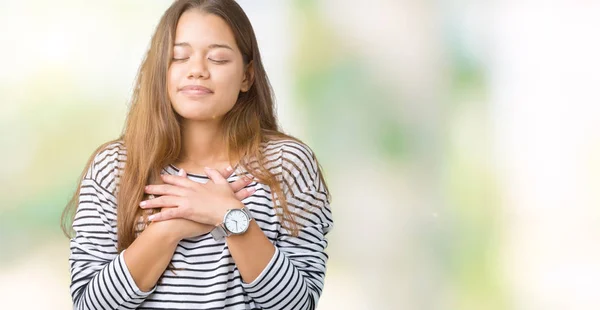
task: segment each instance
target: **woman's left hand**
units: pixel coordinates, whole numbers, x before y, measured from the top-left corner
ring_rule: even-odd
[[[149,185],[145,187],[145,192],[149,194],[162,195],[159,197],[140,202],[140,207],[144,209],[153,208],[162,208],[161,212],[156,213],[147,218],[151,221],[162,221],[177,218],[185,218],[196,222],[215,226],[221,223],[227,210],[237,208],[242,208],[243,204],[240,200],[245,197],[237,197],[227,180],[216,170],[206,167],[205,171],[210,180],[204,184],[193,181],[184,176],[168,175],[160,175],[165,184],[155,185]],[[250,196],[254,191],[253,187],[241,192],[243,196]],[[240,196],[240,191],[236,195]]]

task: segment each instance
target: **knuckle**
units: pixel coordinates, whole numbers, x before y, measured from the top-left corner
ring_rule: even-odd
[[[237,190],[242,184],[241,182],[235,181],[236,182],[229,183],[229,187],[235,190]]]

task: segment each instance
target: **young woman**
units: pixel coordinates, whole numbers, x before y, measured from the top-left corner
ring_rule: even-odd
[[[122,137],[98,147],[84,171],[79,189],[65,210],[62,227],[72,233],[70,263],[72,296],[75,309],[314,309],[322,292],[328,256],[324,252],[332,222],[328,190],[313,152],[300,141],[279,131],[269,82],[261,61],[256,39],[248,17],[234,0],[181,0],[174,2],[161,19],[139,72],[130,110]]]

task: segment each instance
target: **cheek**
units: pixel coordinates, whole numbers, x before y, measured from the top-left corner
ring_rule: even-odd
[[[224,93],[237,95],[239,93],[241,86],[242,77],[241,73],[234,69],[218,71],[212,75],[212,79],[217,83],[218,83],[219,87]]]

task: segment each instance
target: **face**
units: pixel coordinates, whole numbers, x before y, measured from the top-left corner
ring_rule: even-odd
[[[248,90],[250,84],[246,68],[241,54],[235,42],[234,34],[224,20],[218,16],[191,9],[182,14],[177,25],[173,49],[173,58],[169,67],[167,80],[169,97],[176,112],[185,119],[196,121],[219,120],[234,106],[240,91],[244,92]]]

